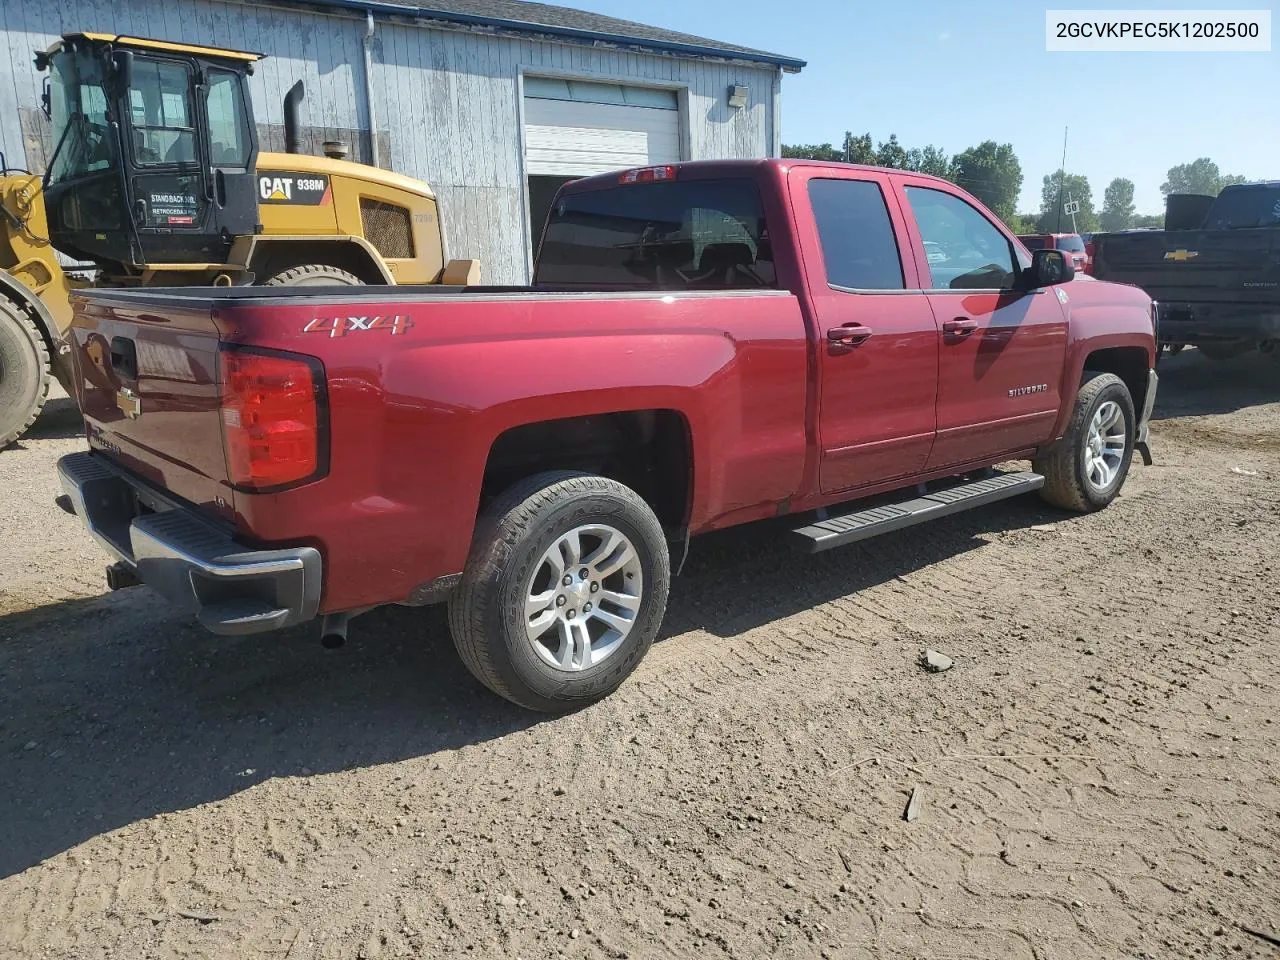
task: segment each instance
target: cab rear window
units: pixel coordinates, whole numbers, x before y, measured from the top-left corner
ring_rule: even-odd
[[[755,289],[776,287],[777,281],[768,229],[759,191],[753,179],[739,178],[630,184],[561,196],[553,206],[541,241],[534,284],[583,289]]]

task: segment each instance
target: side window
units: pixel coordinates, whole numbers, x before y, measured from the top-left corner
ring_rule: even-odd
[[[966,201],[949,193],[925,187],[907,186],[905,192],[918,226],[925,249],[933,289],[1012,289],[1018,270],[1014,247],[990,221]]]
[[[876,290],[904,289],[904,281],[900,254],[880,185],[872,181],[816,178],[809,181],[809,198],[817,225],[829,284],[853,289]]]
[[[227,167],[246,167],[249,159],[250,145],[245,114],[242,85],[238,76],[231,72],[210,68],[206,105],[206,113],[208,118],[211,158],[213,165]]]
[[[180,63],[136,58],[133,81],[129,94],[135,156],[138,163],[144,165],[196,163],[195,136],[188,67]]]

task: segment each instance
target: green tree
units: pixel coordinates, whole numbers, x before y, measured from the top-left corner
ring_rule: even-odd
[[[1155,215],[1137,215],[1132,219],[1131,228],[1159,229],[1163,229],[1164,223],[1164,217],[1162,213]]]
[[[1246,178],[1238,175],[1223,175],[1216,164],[1207,157],[1202,157],[1190,162],[1171,167],[1168,171],[1166,182],[1161,185],[1161,192],[1167,196],[1174,193],[1188,193],[1215,196],[1226,186],[1247,182]]]
[[[1026,219],[1025,215],[1019,214],[1015,214],[1004,221],[1009,230],[1016,235],[1022,235],[1031,233],[1034,228],[1034,218],[1030,219]]]
[[[942,148],[932,145],[928,145],[922,148],[913,148],[907,151],[906,169],[930,175],[949,180],[954,180],[956,174],[953,160]]]
[[[876,165],[877,155],[873,147],[870,132],[856,137],[850,132],[846,132],[840,146],[834,146],[829,142],[820,144],[782,145],[782,157],[790,159],[806,159],[833,162],[831,161]]]
[[[1135,215],[1134,194],[1135,187],[1131,180],[1119,177],[1112,180],[1104,192],[1103,208],[1099,221],[1100,229],[1104,231],[1115,231],[1127,229],[1131,226]]]
[[[844,161],[851,163],[873,165],[877,164],[877,154],[873,147],[871,134],[868,132],[856,137],[850,132],[845,132],[843,143]]]
[[[998,144],[991,139],[954,156],[952,163],[954,182],[975,196],[994,213],[1008,224],[1016,215],[1015,205],[1023,180],[1021,167],[1011,144]]]
[[[790,159],[803,159],[829,161],[838,161],[844,159],[842,151],[828,143],[821,144],[795,145],[782,145],[782,157]]]
[[[888,141],[882,141],[876,151],[876,165],[883,167],[899,169],[907,169],[908,152],[899,142],[895,134],[891,134]]]
[[[1069,201],[1079,201],[1080,207],[1074,218],[1074,229],[1079,232],[1095,232],[1098,228],[1098,218],[1093,206],[1092,193],[1087,177],[1077,174],[1069,174],[1060,169],[1054,173],[1043,177],[1041,208],[1036,227],[1038,233],[1066,232],[1072,230],[1073,218],[1061,208]]]

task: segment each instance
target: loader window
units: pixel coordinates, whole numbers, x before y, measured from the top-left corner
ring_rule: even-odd
[[[77,178],[109,168],[114,157],[113,142],[110,132],[107,102],[102,85],[102,71],[100,63],[87,53],[64,51],[54,57],[51,65],[50,104],[54,153],[49,171],[50,184]]]
[[[245,168],[249,161],[250,147],[241,79],[233,72],[217,69],[210,69],[206,108],[209,126],[209,138],[212,163],[216,166]]]
[[[135,159],[139,165],[194,164],[197,159],[196,154],[190,76],[187,66],[181,63],[137,57],[135,61],[133,83],[129,90]]]

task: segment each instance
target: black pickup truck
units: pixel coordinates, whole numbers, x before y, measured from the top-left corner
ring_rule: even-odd
[[[1193,343],[1210,359],[1223,359],[1256,348],[1280,360],[1280,180],[1226,187],[1213,201],[1199,229],[1132,232],[1094,235],[1093,275],[1098,279],[1135,284],[1158,302],[1159,336],[1162,345],[1174,348]]]

